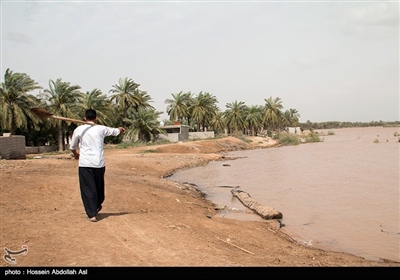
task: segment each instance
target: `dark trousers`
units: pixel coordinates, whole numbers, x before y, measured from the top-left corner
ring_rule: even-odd
[[[103,203],[105,198],[105,180],[104,182],[105,167],[99,168],[83,167],[79,167],[79,180],[81,195],[82,200],[84,207],[86,213],[89,218],[96,216],[97,210]]]

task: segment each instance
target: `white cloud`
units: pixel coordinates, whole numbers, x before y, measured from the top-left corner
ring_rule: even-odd
[[[342,32],[347,35],[357,35],[363,38],[378,38],[382,39],[387,38],[393,38],[396,34],[393,30],[399,30],[399,3],[393,3],[390,2],[386,3],[375,3],[367,4],[362,7],[347,9],[344,12],[344,18],[341,23],[340,27]],[[397,39],[399,33],[397,32]]]

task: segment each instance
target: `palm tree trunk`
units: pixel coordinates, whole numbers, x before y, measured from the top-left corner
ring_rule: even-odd
[[[63,142],[62,131],[62,127],[61,122],[60,122],[57,127],[58,133],[58,151],[63,151]]]
[[[66,137],[64,129],[62,129],[62,148],[64,152],[66,149],[66,143],[65,145],[66,141]]]
[[[15,135],[16,131],[16,125],[15,116],[15,112],[13,108],[11,107],[12,108],[11,111],[11,124],[10,131],[11,135]]]

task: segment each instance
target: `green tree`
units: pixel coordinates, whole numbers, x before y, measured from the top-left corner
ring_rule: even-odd
[[[149,104],[152,100],[150,96],[144,91],[139,90],[140,84],[135,83],[132,79],[125,78],[123,79],[119,79],[119,84],[113,85],[113,88],[109,91],[112,95],[110,100],[116,104],[117,106],[121,107],[123,114],[123,126],[126,126],[126,120],[128,116],[127,112],[129,108],[133,107],[136,111],[137,110],[142,107],[142,108],[155,109]]]
[[[160,129],[160,124],[157,118],[164,112],[159,112],[153,109],[143,108],[145,107],[139,107],[137,110],[133,108],[129,108],[127,112],[128,117],[124,121],[128,124],[126,135],[128,137],[132,140],[137,139],[144,142],[153,141],[158,134],[163,134],[168,135],[164,130]]]
[[[234,134],[237,135],[238,131],[242,131],[245,127],[245,112],[247,107],[244,102],[235,100],[235,101],[226,104],[226,108],[227,108],[224,113],[224,116],[226,120],[226,123],[231,133],[233,129]]]
[[[226,123],[224,115],[224,112],[217,110],[210,123],[210,124],[212,128],[215,133],[222,133],[224,132],[226,127]]]
[[[250,105],[252,106],[248,106],[248,107],[245,114],[245,121],[247,125],[247,126],[251,132],[251,135],[256,136],[259,131],[263,126],[262,115],[263,117],[263,107],[259,105]]]
[[[172,93],[172,98],[168,99],[164,101],[167,105],[166,111],[169,116],[170,116],[170,120],[173,122],[177,121],[181,123],[183,119],[188,117],[190,115],[189,112],[189,108],[192,101],[191,102],[192,97],[192,93],[190,92],[185,93],[181,91],[182,92],[176,93]]]
[[[98,118],[98,123],[100,124],[107,125],[111,125],[111,122],[108,116],[111,115],[112,108],[110,99],[108,98],[106,94],[103,94],[101,90],[100,90],[96,88],[91,91],[87,91],[83,96],[83,101],[82,105],[85,111],[88,109],[92,109],[96,110]],[[82,116],[83,114],[85,112],[82,112]]]
[[[42,97],[43,98],[48,101],[48,106],[51,112],[56,115],[69,118],[78,119],[82,118],[81,112],[84,110],[83,105],[83,101],[84,95],[79,90],[81,87],[78,85],[72,85],[68,82],[63,82],[61,78],[60,78],[55,81],[49,79],[49,88],[44,90]],[[68,140],[68,129],[67,125],[71,123],[59,120],[55,120],[58,133],[57,139],[58,145],[58,150],[62,151],[66,149],[65,144]]]
[[[173,125],[173,122],[169,119],[163,119],[162,122],[164,126],[171,125]]]
[[[0,92],[0,98],[1,126],[3,130],[10,131],[11,134],[15,134],[18,127],[27,128],[29,122],[37,123],[38,119],[31,111],[30,109],[38,104],[38,99],[36,96],[29,94],[29,92],[41,88],[38,84],[25,73],[15,73],[8,68],[5,73],[4,78],[4,82],[1,83]]]
[[[189,109],[192,118],[195,119],[197,126],[197,131],[200,131],[200,127],[206,128],[209,124],[216,113],[217,106],[216,105],[218,102],[217,98],[213,95],[207,92],[205,93],[201,92],[193,98],[193,101]]]
[[[283,108],[282,102],[280,98],[278,97],[277,96],[274,100],[272,97],[263,100],[266,102],[265,105],[264,109],[265,109],[264,121],[267,125],[267,127],[271,127],[274,131],[279,125],[280,119],[282,113],[281,111]]]
[[[297,126],[299,122],[300,116],[300,115],[297,109],[294,109],[292,108],[288,110],[288,114],[291,127],[292,126]]]

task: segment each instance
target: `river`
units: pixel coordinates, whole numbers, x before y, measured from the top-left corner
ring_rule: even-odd
[[[399,161],[400,151],[399,137],[394,134],[400,132],[400,128],[367,127],[320,130],[316,130],[320,135],[322,142],[270,148],[229,152],[225,156],[238,159],[227,161],[214,161],[204,166],[178,171],[168,179],[193,184],[200,190],[205,193],[207,198],[219,206],[227,206],[219,215],[228,218],[263,221],[259,216],[251,212],[232,196],[230,191],[234,186],[246,192],[259,203],[274,208],[283,214],[283,231],[300,243],[326,250],[345,252],[372,260],[379,261],[386,259],[400,262],[400,213],[399,209],[400,167]]]

